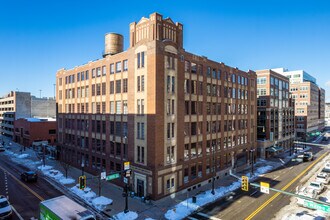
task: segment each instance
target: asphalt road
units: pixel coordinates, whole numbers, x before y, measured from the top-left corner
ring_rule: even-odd
[[[272,219],[279,210],[290,203],[290,197],[282,194],[279,194],[276,198],[270,199],[276,193],[271,191],[269,195],[261,193],[259,189],[253,188],[250,186],[249,192],[243,192],[239,189],[233,192],[231,195],[205,207],[204,209],[200,211],[202,214],[206,214],[204,218],[201,214],[195,214],[190,217],[198,219],[219,219],[223,220],[240,219],[255,219],[257,220]],[[316,164],[318,157],[329,152],[320,147],[312,147],[316,156],[314,161],[310,162],[299,163],[292,161],[276,170],[266,174],[254,182],[258,183],[261,181],[270,183],[270,186],[277,189],[281,189],[285,188],[285,191],[293,192],[294,193],[297,186],[302,184],[301,179],[309,172],[304,170],[309,167],[312,167],[312,164]]]
[[[0,194],[7,196],[14,209],[13,220],[18,219],[22,219],[26,220],[33,218],[33,217],[37,219],[39,215],[39,205],[40,201],[52,198],[63,194],[57,190],[46,181],[42,179],[40,174],[37,183],[26,183],[20,180],[20,173],[27,169],[20,165],[15,164],[8,158],[0,152]]]

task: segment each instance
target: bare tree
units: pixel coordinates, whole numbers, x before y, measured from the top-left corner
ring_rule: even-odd
[[[70,156],[66,155],[66,150],[64,149],[63,148],[60,160],[60,164],[64,170],[65,172],[65,177],[67,180],[68,171],[70,170],[71,166],[71,164],[72,160]]]

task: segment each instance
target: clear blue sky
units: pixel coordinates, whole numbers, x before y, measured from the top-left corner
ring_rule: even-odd
[[[165,17],[171,17],[174,22],[181,22],[184,26],[184,46],[187,51],[192,52],[243,70],[251,70],[281,67],[291,70],[302,69],[316,77],[319,85],[326,89],[327,100],[330,101],[330,4],[325,1],[284,0],[242,1],[234,0],[220,1],[191,1],[159,0],[126,1],[100,0],[86,1],[62,0],[52,1],[26,0],[18,1],[14,0],[6,1],[2,0],[0,10],[0,96],[4,95],[11,90],[29,91],[34,95],[39,96],[39,90],[42,90],[42,96],[53,96],[53,87],[56,71],[63,67],[68,69],[95,59],[101,58],[101,54],[104,47],[104,34],[108,32],[115,32],[123,34],[125,39],[125,48],[128,48],[128,39],[129,23],[140,20],[142,16],[147,17],[154,12],[159,12]]]

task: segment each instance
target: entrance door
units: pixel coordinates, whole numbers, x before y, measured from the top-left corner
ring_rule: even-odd
[[[140,179],[137,179],[137,195],[138,197],[142,197],[145,196],[144,189],[144,181]]]

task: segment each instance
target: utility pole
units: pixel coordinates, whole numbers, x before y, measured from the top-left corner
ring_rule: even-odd
[[[84,157],[82,157],[81,168],[82,172],[82,176],[84,176],[84,168],[85,162]]]
[[[40,95],[40,99],[41,97],[41,90],[42,92],[41,88],[39,91]]]

